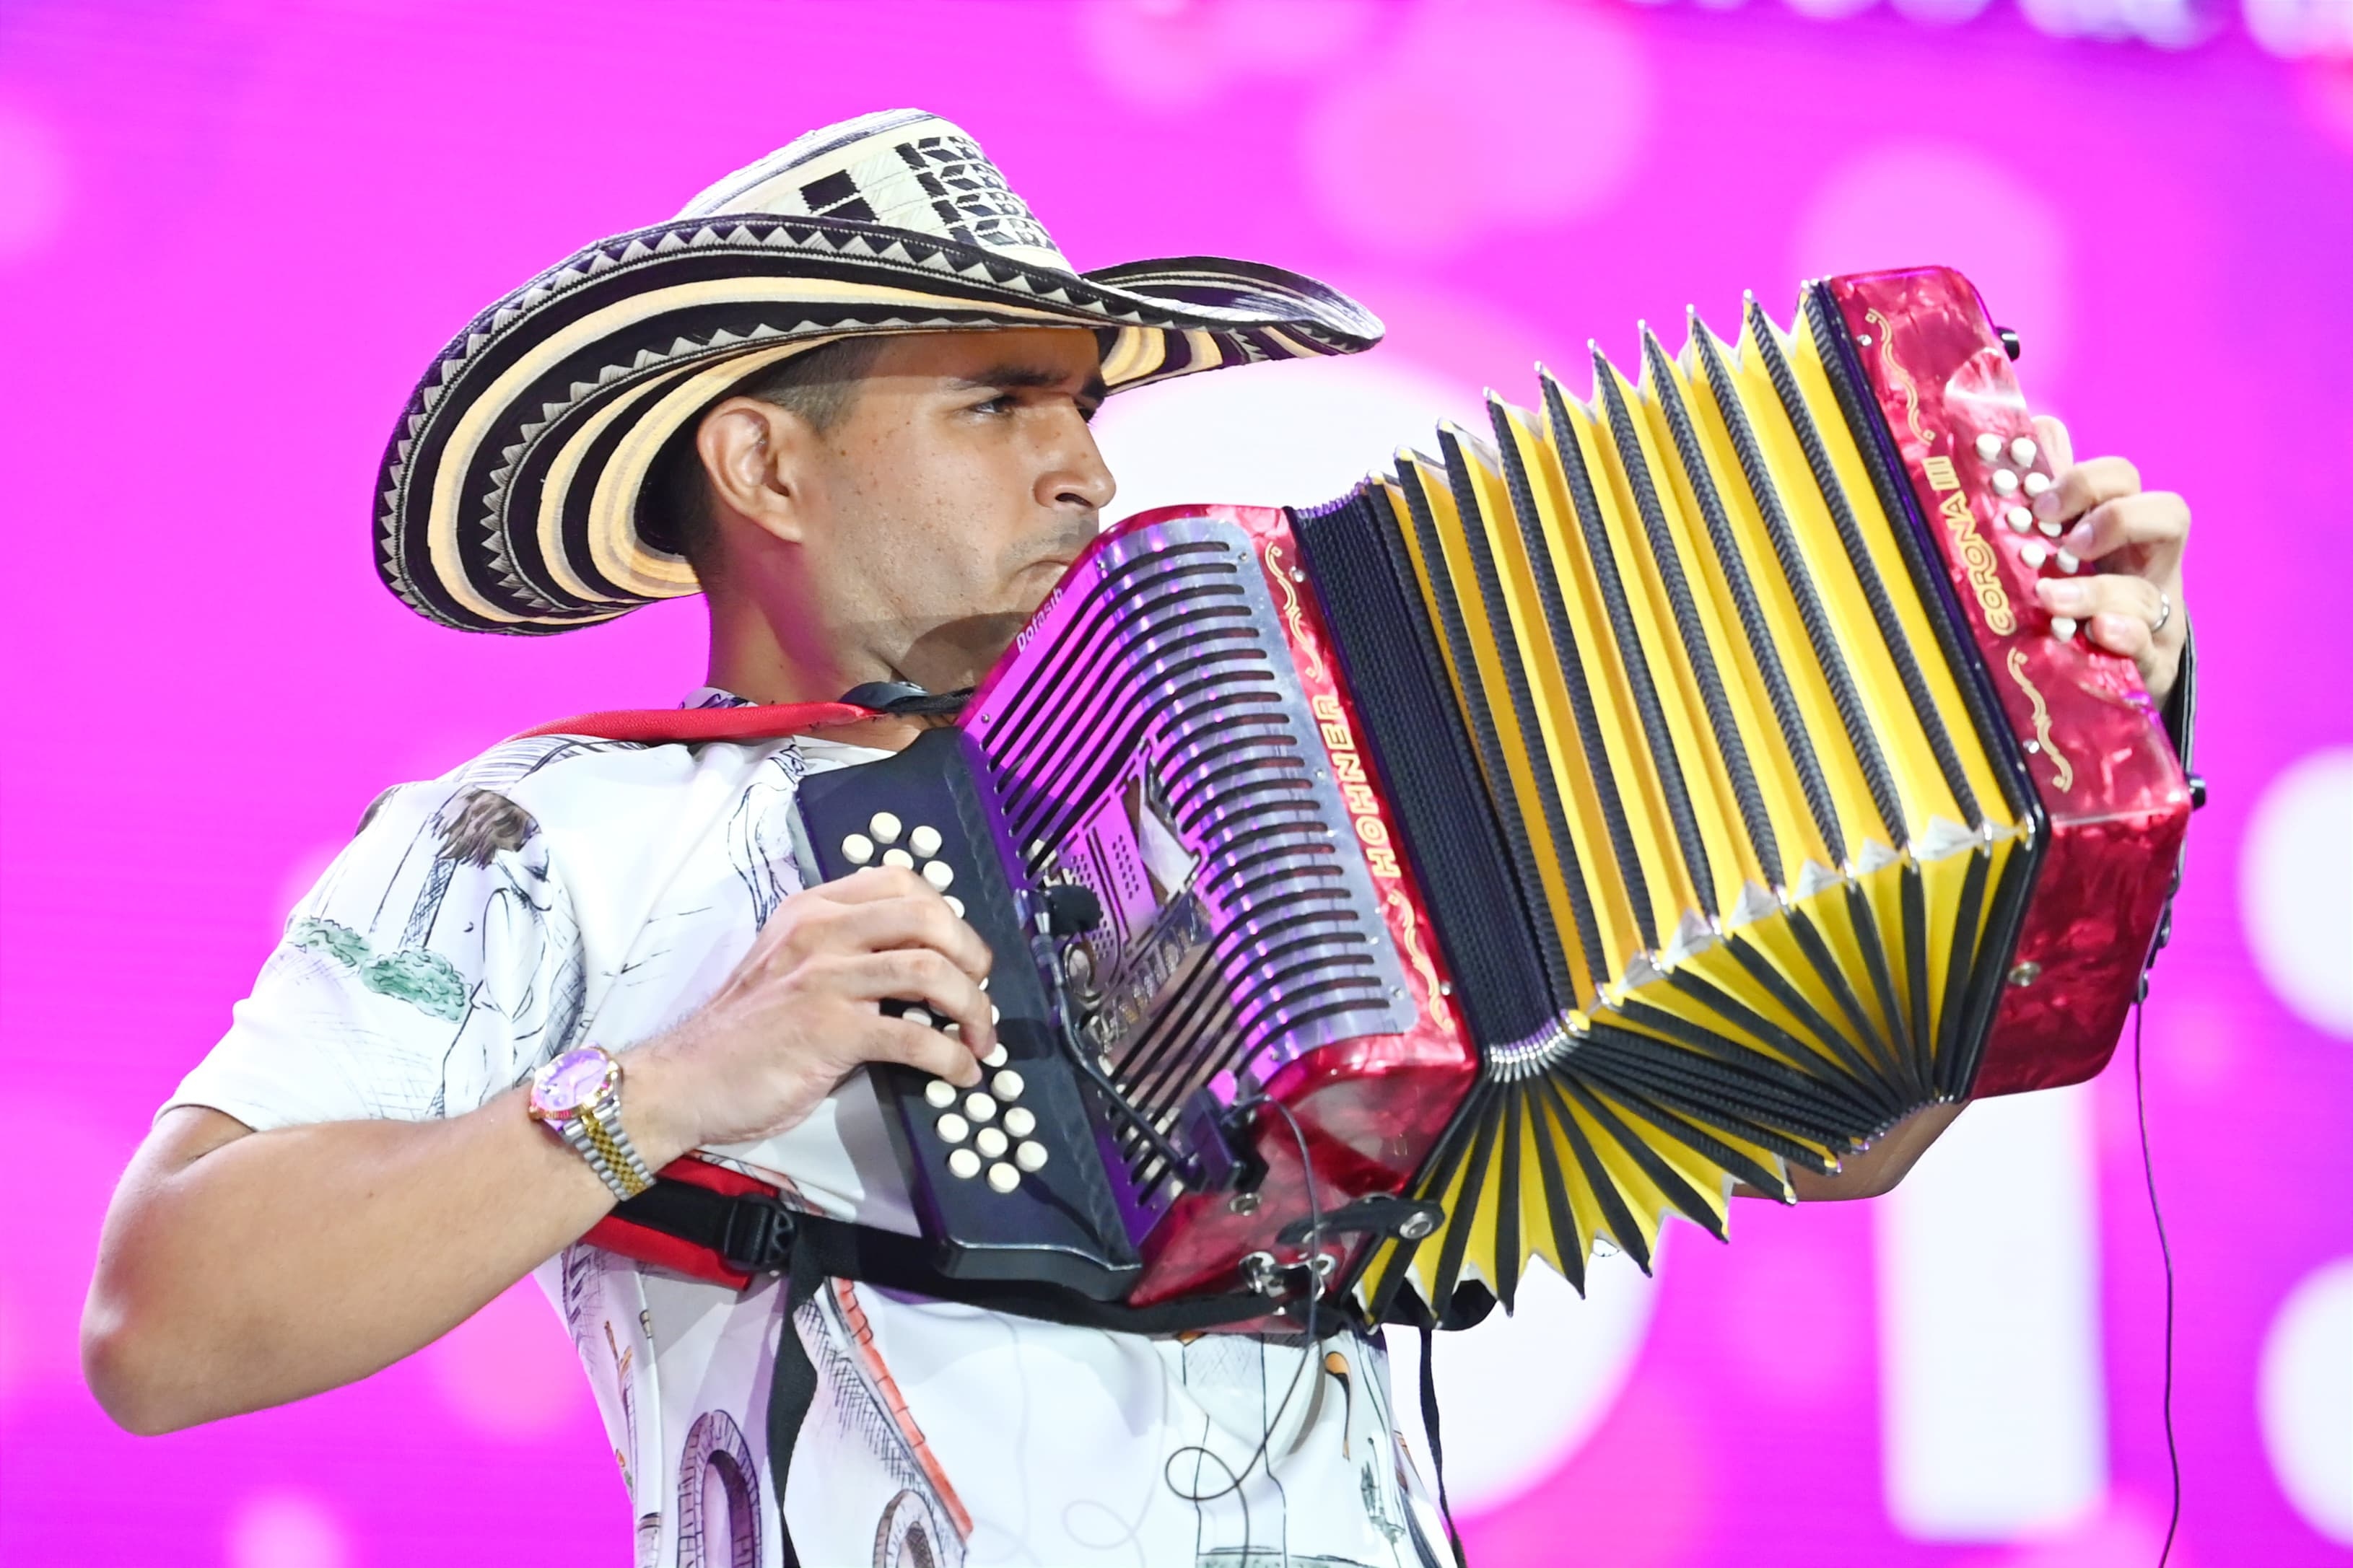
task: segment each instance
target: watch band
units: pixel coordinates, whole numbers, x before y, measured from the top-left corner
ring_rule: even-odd
[[[562,1125],[567,1142],[579,1151],[611,1190],[626,1202],[651,1186],[656,1177],[636,1150],[618,1117],[617,1093],[608,1092],[599,1103],[583,1107],[579,1113]]]
[[[625,1202],[651,1187],[656,1177],[635,1147],[620,1120],[621,1064],[609,1050],[592,1045],[568,1051],[548,1062],[533,1075],[528,1109],[531,1117],[554,1131],[586,1163],[609,1190]]]

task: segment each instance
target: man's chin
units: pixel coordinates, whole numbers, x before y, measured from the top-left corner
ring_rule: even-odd
[[[1034,607],[965,616],[939,625],[919,637],[907,651],[901,667],[909,678],[934,691],[950,690],[974,683],[996,663],[1034,612]],[[1041,604],[1051,584],[1036,596]]]

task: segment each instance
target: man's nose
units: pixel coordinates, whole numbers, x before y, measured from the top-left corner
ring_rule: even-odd
[[[1071,509],[1099,512],[1109,505],[1116,491],[1116,484],[1084,419],[1072,411],[1066,430],[1061,434],[1053,460],[1040,476],[1036,493],[1040,504],[1054,510]]]

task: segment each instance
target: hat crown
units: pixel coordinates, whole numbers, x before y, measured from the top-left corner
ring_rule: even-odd
[[[871,222],[1002,253],[1010,259],[1066,273],[1073,271],[1041,224],[974,140],[954,123],[918,109],[877,111],[817,130],[712,184],[680,211],[679,219],[730,216],[826,216]]]

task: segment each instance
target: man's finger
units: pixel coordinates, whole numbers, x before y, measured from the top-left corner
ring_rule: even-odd
[[[2135,494],[2100,503],[2079,520],[2063,541],[2064,547],[2083,561],[2099,560],[2130,544],[2147,547],[2146,562],[2157,575],[2169,577],[2186,540],[2191,520],[2186,501],[2175,492],[2158,491]]]
[[[2164,612],[2159,588],[2143,577],[2123,574],[2107,574],[2073,578],[2042,578],[2037,583],[2037,599],[2051,614],[2070,616],[2082,623],[2102,614],[2137,617],[2146,628],[2154,626]]]
[[[2139,492],[2140,487],[2138,470],[2125,458],[2110,457],[2087,459],[2059,471],[2054,484],[2032,501],[2032,511],[2044,522],[2066,522],[2105,502]]]
[[[869,952],[925,947],[941,952],[975,981],[987,976],[993,964],[993,952],[973,927],[955,916],[939,895],[925,886],[920,895],[851,905],[832,914],[823,925],[828,942],[849,950]]]
[[[913,869],[884,866],[870,866],[831,881],[822,883],[813,889],[832,902],[849,904],[871,902],[887,899],[910,897],[931,891],[928,884]]]
[[[984,1055],[996,1045],[992,1005],[974,978],[930,948],[912,948],[870,953],[849,962],[844,981],[851,994],[864,1001],[899,1000],[921,1005],[938,1018],[956,1025],[968,1047]]]
[[[898,1062],[966,1089],[977,1087],[984,1074],[976,1049],[970,1043],[931,1026],[891,1017],[878,1017],[865,1039],[870,1047],[865,1059]]]
[[[2039,445],[2047,458],[2052,470],[2055,474],[2063,472],[2073,464],[2072,440],[2065,423],[2054,416],[2046,415],[2034,415],[2031,419]]]

